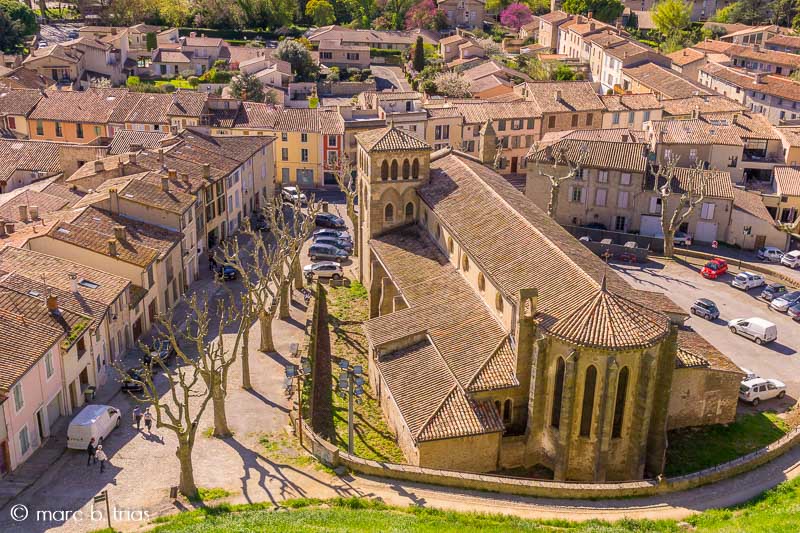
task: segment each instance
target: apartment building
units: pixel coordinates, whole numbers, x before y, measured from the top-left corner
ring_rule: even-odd
[[[47,91],[28,117],[28,128],[31,139],[81,143],[88,143],[96,140],[100,137],[110,137],[112,133],[109,123],[113,115],[128,93],[127,89],[90,89],[86,91]]]
[[[417,36],[423,36],[423,43],[437,45],[439,40],[438,33],[427,30],[395,31],[385,31],[366,29],[352,29],[335,25],[318,27],[307,36],[311,44],[318,44],[323,40],[330,40],[339,41],[344,45],[356,45],[382,49],[407,50],[415,44]]]
[[[378,112],[376,117],[387,122],[392,121],[396,126],[421,136],[424,130],[427,116],[422,104],[424,95],[415,91],[386,91],[376,92],[368,91],[358,94],[358,107]]]
[[[764,41],[763,45],[766,49],[796,54],[800,52],[800,37],[793,35],[781,34],[777,34]]]
[[[752,71],[755,71],[785,76],[790,76],[800,68],[800,56],[794,53],[765,49],[758,44],[751,45],[753,46],[736,45],[731,47],[726,53],[731,59],[732,66]]]
[[[705,86],[743,105],[755,113],[760,113],[767,117],[770,123],[777,125],[785,121],[794,120],[800,117],[800,84],[786,77],[759,73],[750,73],[716,64],[709,64],[701,68],[699,82]]]
[[[602,114],[602,122],[601,127],[605,129],[614,128],[627,128],[637,130],[642,130],[646,122],[653,120],[661,120],[664,111],[662,103],[651,93],[643,93],[639,94],[625,94],[599,95],[605,109]]]
[[[318,63],[327,67],[352,68],[364,69],[369,67],[371,60],[369,46],[350,44],[343,44],[341,40],[324,39],[319,42],[319,46],[317,54]]]
[[[521,84],[515,87],[515,92],[524,98],[540,117],[538,124],[539,128],[535,135],[535,139],[539,139],[548,132],[582,129],[596,129],[602,125],[602,115],[606,108],[590,82],[580,81],[571,82],[532,82]]]
[[[28,122],[27,124],[28,117],[42,97],[42,93],[36,89],[14,89],[0,84],[0,137],[9,138],[25,138],[29,137]]]
[[[666,55],[671,60],[671,68],[685,78],[689,80],[698,80],[700,68],[708,62],[708,53],[704,51],[698,50],[691,48],[685,48]]]
[[[538,38],[538,43],[546,47],[555,52],[559,51],[559,29],[561,25],[573,20],[574,16],[554,9],[550,12],[539,17],[540,23]]]
[[[475,143],[473,139],[465,142],[463,137],[465,122],[465,118],[461,112],[461,108],[450,104],[439,104],[437,105],[426,105],[425,109],[428,115],[424,139],[430,144],[434,151],[449,147],[459,150],[475,152]],[[478,124],[473,122],[473,126]],[[479,131],[476,127],[474,131]]]
[[[695,113],[702,117],[709,114],[743,112],[747,110],[743,105],[723,96],[705,94],[683,98],[665,99],[661,100],[660,103],[663,109],[665,118],[684,119],[691,118]]]
[[[659,99],[672,98],[684,98],[699,94],[708,94],[707,90],[700,84],[683,77],[673,70],[655,63],[645,63],[638,66],[623,68],[622,73],[622,91],[636,93],[654,93]]]
[[[437,0],[437,7],[444,12],[450,26],[461,28],[482,28],[485,15],[485,0]]]
[[[439,41],[439,53],[445,63],[452,67],[480,58],[486,57],[486,51],[477,41],[472,35],[460,31],[455,34],[444,38]]]

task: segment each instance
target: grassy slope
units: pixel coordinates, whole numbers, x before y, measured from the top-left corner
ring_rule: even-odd
[[[286,512],[275,512],[267,505],[222,506],[202,509],[161,519],[156,532],[185,532],[194,533],[250,531],[412,531],[437,533],[478,531],[483,532],[530,531],[585,533],[637,532],[674,533],[686,531],[686,527],[674,521],[624,520],[613,523],[599,521],[571,522],[564,520],[535,521],[499,515],[448,512],[416,507],[403,508],[389,507],[375,501],[352,499],[337,499],[323,502],[305,499],[288,501],[284,504],[293,510]],[[800,530],[800,479],[783,484],[754,501],[733,509],[705,512],[686,520],[693,526],[692,531],[716,533],[767,533]]]
[[[667,454],[666,476],[676,476],[698,471],[736,458],[756,450],[782,437],[789,429],[787,423],[772,413],[764,412],[742,416],[730,425],[714,425],[696,429],[682,430],[670,433]]]

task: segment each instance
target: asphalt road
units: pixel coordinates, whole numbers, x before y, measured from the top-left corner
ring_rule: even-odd
[[[770,309],[767,302],[758,298],[762,288],[752,289],[746,292],[732,287],[730,283],[737,271],[725,275],[717,280],[704,279],[699,273],[700,267],[679,262],[668,261],[664,264],[653,262],[642,265],[613,265],[614,269],[636,288],[667,293],[675,303],[687,310],[697,298],[708,298],[714,301],[720,310],[720,318],[712,322],[693,316],[686,322],[738,365],[753,371],[762,377],[779,379],[787,384],[787,396],[778,407],[776,399],[763,403],[764,407],[781,410],[795,403],[800,396],[800,325],[785,314]],[[748,339],[731,333],[727,327],[727,322],[733,318],[761,317],[775,323],[778,329],[778,340],[760,347]]]

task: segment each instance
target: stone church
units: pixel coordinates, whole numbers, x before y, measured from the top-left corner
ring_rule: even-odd
[[[510,469],[548,469],[556,480],[627,480],[662,474],[668,429],[734,420],[741,370],[684,323],[689,316],[662,293],[637,291],[491,168],[498,140],[490,121],[482,127],[477,158],[447,149],[434,153],[426,142],[394,126],[358,134],[357,160],[360,206],[359,272],[369,293],[370,317],[365,326],[369,347],[369,368],[371,385],[410,465],[476,472],[500,472]]]

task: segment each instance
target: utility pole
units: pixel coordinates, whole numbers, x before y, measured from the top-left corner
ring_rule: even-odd
[[[303,406],[302,399],[304,378],[310,376],[312,371],[309,359],[306,357],[301,357],[301,363],[299,367],[295,364],[291,364],[285,367],[285,389],[286,397],[290,399],[293,394],[294,380],[297,379],[298,411],[298,435],[301,448],[303,447]]]
[[[341,398],[348,396],[348,453],[354,455],[354,402],[358,404],[362,403],[361,397],[364,393],[363,388],[364,381],[363,374],[363,367],[359,365],[350,366],[349,361],[343,359],[339,361],[339,366],[342,371],[339,376],[338,383],[338,393]]]

